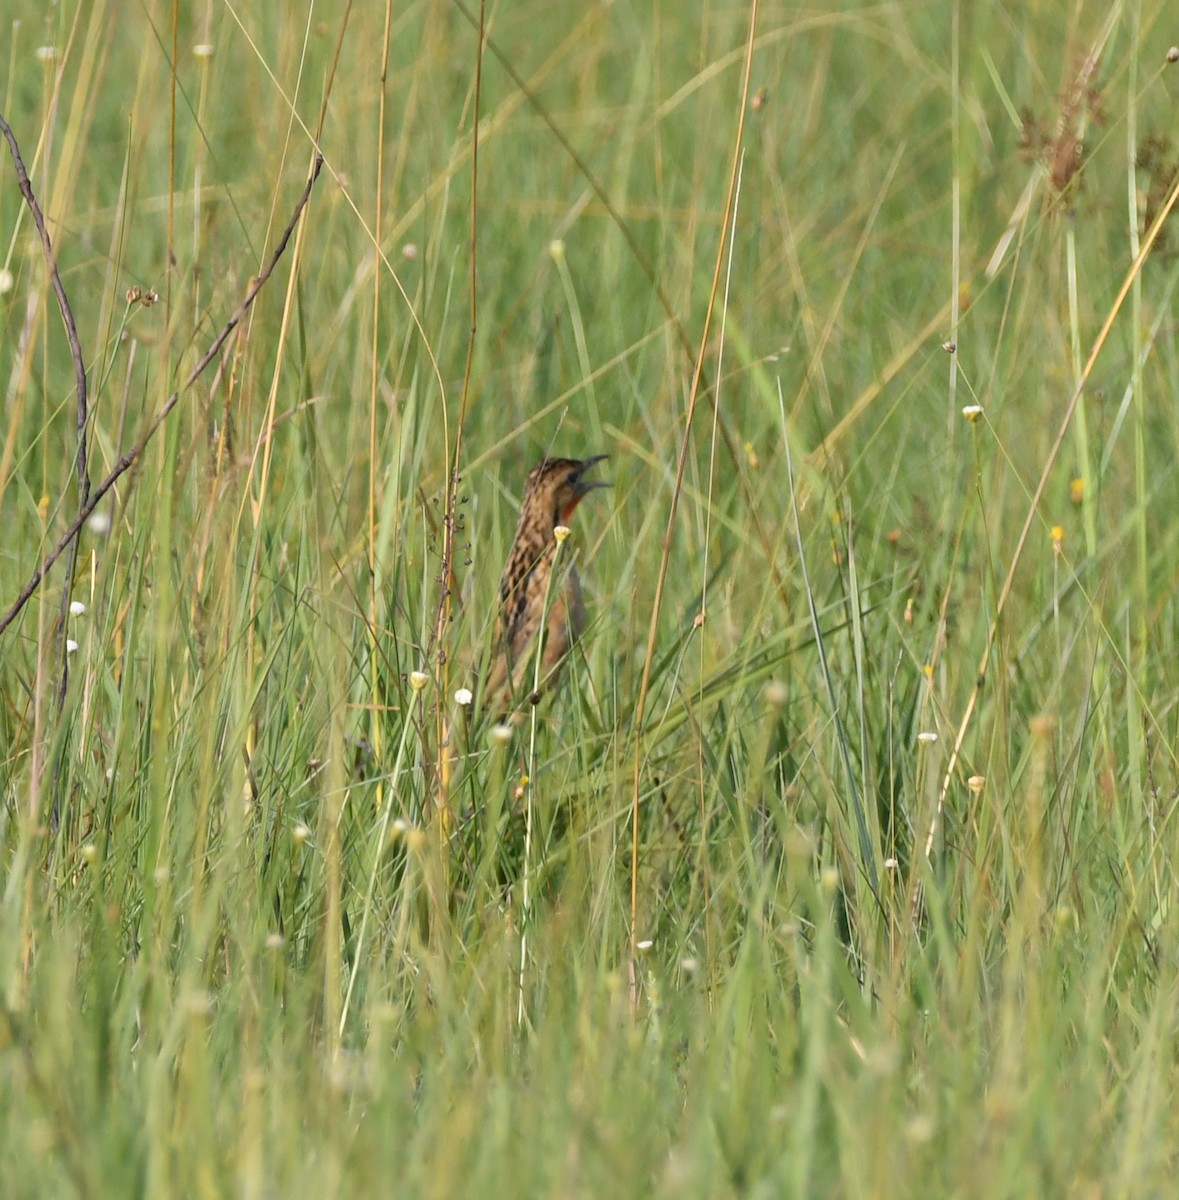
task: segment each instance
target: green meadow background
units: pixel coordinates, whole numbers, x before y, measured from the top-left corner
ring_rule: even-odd
[[[1169,0],[1057,3],[501,4],[459,4],[11,2],[5,7],[0,98],[47,219],[90,379],[89,470],[96,485],[134,445],[229,319],[295,211],[317,145],[326,162],[288,248],[248,314],[83,527],[71,581],[63,557],[0,639],[0,1186],[7,1200],[37,1196],[1138,1197],[1171,1195],[1179,1160],[1176,1104],[1179,629],[1177,219],[1157,225],[1179,186],[1179,24]],[[78,511],[74,369],[38,238],[5,148],[0,183],[0,606],[6,612]],[[581,569],[591,624],[561,688],[506,738],[454,692],[476,686],[525,474],[544,454],[611,456],[561,552]]]

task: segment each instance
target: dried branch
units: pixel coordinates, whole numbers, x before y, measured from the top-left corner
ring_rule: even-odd
[[[75,372],[77,446],[75,467],[80,505],[85,505],[89,498],[90,486],[87,445],[88,387],[84,360],[73,312],[58,271],[55,255],[42,211],[36,199],[16,138],[4,117],[0,114],[0,131],[8,143],[17,176],[18,186],[30,210],[41,241],[52,286],[58,302],[65,328]],[[60,654],[62,675],[59,690],[59,704],[64,702],[68,681],[68,656],[64,641],[66,612],[69,601],[69,587],[62,594]],[[77,551],[77,541],[71,543],[67,577],[72,580]]]
[[[11,607],[0,620],[0,635],[4,634],[37,590],[45,575],[70,545],[89,516],[122,475],[138,461],[149,442],[180,400],[218,354],[226,340],[248,311],[257,295],[269,279],[284,253],[308,201],[323,164],[323,156],[317,152],[302,195],[268,262],[250,286],[238,307],[177,391],[173,392],[151,422],[139,441],[117,461],[108,474],[93,490],[85,500],[63,536],[34,573]]]
[[[76,377],[78,449],[76,460],[76,470],[81,504],[85,504],[89,497],[90,482],[88,473],[86,428],[88,411],[88,395],[86,371],[75,319],[57,268],[56,260],[42,211],[35,197],[15,136],[5,119],[0,114],[0,131],[8,143],[15,166],[19,188],[30,210],[40,237],[54,292],[59,305],[68,340]]]

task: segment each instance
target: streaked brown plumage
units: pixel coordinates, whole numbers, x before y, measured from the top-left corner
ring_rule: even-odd
[[[593,489],[609,486],[604,482],[584,479],[585,472],[608,456],[600,455],[582,460],[546,458],[528,474],[519,520],[500,583],[498,612],[484,705],[493,713],[505,713],[516,707],[533,691],[536,662],[535,635],[547,613],[541,660],[541,688],[554,685],[567,652],[584,628],[584,611],[580,583],[575,567],[569,561],[569,549],[563,550],[557,576],[549,585],[556,550],[555,527],[566,524],[580,501]]]

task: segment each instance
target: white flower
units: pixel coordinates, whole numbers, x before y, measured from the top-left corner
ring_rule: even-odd
[[[69,613],[73,616],[82,616],[86,611],[86,604],[80,601],[74,599],[69,606]]]
[[[87,520],[87,527],[93,533],[100,535],[106,534],[111,529],[111,523],[109,514],[103,511],[95,510]]]
[[[14,289],[15,283],[15,278],[11,270],[7,268],[0,268],[0,295],[4,295],[9,293]]]
[[[513,736],[513,730],[511,724],[500,723],[492,726],[488,732],[488,736],[493,745],[504,747],[511,743]]]
[[[215,46],[209,43],[199,43],[193,46],[192,54],[195,58],[203,60],[209,59],[214,55]]]
[[[67,653],[75,653],[78,649],[78,643],[72,639],[67,639],[65,645]]]
[[[426,686],[429,681],[428,675],[421,671],[412,671],[409,676],[409,681],[411,686],[415,693],[420,693]]]
[[[968,422],[973,423],[979,420],[983,414],[983,408],[979,405],[975,404],[962,407],[962,416]]]
[[[562,544],[568,539],[571,533],[571,529],[567,526],[563,525],[558,525],[554,527],[554,536],[557,543]]]
[[[455,702],[459,705],[463,707],[469,706],[473,700],[473,694],[471,690],[465,687],[460,687],[455,691],[454,696]]]
[[[554,262],[560,262],[564,260],[566,252],[565,242],[560,239],[553,239],[549,245],[549,253]]]
[[[922,731],[917,734],[917,741],[924,743],[935,743],[938,739],[938,733],[931,731]]]
[[[55,47],[51,46],[40,46],[35,51],[35,57],[44,62],[52,62],[56,59],[57,53]]]

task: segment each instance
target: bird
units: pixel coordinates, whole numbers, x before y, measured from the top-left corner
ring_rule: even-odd
[[[564,659],[584,628],[585,613],[579,577],[575,567],[558,564],[559,577],[552,577],[558,544],[557,527],[565,527],[575,509],[589,492],[609,486],[608,482],[586,478],[586,473],[609,456],[598,455],[583,459],[546,457],[530,471],[525,486],[518,523],[499,584],[497,616],[483,705],[496,714],[508,713],[524,697],[533,697],[536,678],[536,633],[544,623],[539,691],[556,685]]]

